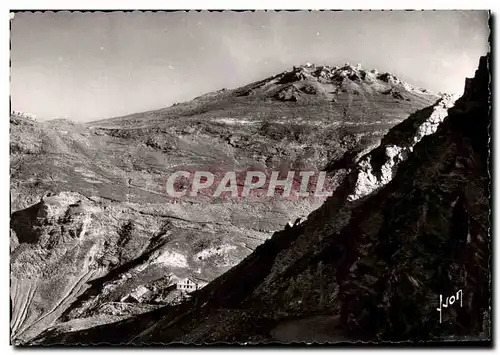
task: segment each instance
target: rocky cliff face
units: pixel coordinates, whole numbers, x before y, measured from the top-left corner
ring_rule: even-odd
[[[399,127],[384,139],[399,147],[412,148],[398,166],[391,179],[367,195],[354,199],[359,173],[365,168],[364,163],[350,174],[322,207],[310,214],[306,221],[275,234],[240,263],[193,295],[191,300],[174,307],[166,307],[109,325],[74,332],[48,331],[33,342],[42,344],[90,342],[125,343],[213,342],[252,341],[323,341],[368,340],[374,341],[429,340],[447,338],[490,339],[490,260],[491,256],[490,217],[490,78],[486,56],[481,62],[474,78],[467,80],[464,95],[448,110],[448,114],[434,132],[421,137],[421,128],[435,112],[436,106],[430,106],[424,119],[421,112],[405,123],[411,128],[407,133]],[[440,324],[439,296],[457,295],[458,290],[462,292],[461,306],[457,303],[443,309]],[[371,155],[381,157],[379,166],[383,166],[394,154],[384,154],[388,151],[383,142]]]
[[[444,95],[434,104],[414,113],[408,118],[401,123],[390,129],[386,136],[382,140],[380,146],[361,158],[357,165],[357,174],[354,192],[347,198],[352,201],[368,195],[390,182],[396,173],[399,163],[405,160],[413,150],[414,145],[427,135],[435,133],[438,127],[448,115],[448,109],[453,106],[457,98],[451,95]]]
[[[491,119],[489,90],[490,82],[487,58],[482,58],[475,76],[466,87],[464,94],[448,112],[448,116],[434,133],[422,139],[406,162],[399,167],[398,172],[391,183],[356,209],[349,224],[336,238],[356,238],[345,252],[348,256],[336,276],[340,286],[340,294],[342,322],[352,332],[371,339],[427,339],[439,337],[471,337],[476,339],[489,337],[490,291],[490,189],[489,160],[490,139],[489,132]],[[463,306],[443,308],[442,323],[438,322],[439,294],[445,298],[457,294],[459,290],[463,290]]]

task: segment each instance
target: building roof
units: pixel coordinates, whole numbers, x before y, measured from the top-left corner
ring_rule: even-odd
[[[187,281],[188,280],[193,283],[197,284],[204,283],[208,283],[208,281],[198,278],[191,276],[189,276],[182,279],[181,279],[176,283],[182,283]]]

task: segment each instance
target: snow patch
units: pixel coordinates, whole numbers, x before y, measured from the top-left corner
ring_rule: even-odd
[[[257,121],[253,121],[241,119],[229,118],[219,118],[212,120],[215,122],[231,125],[240,124],[254,124],[258,123]]]

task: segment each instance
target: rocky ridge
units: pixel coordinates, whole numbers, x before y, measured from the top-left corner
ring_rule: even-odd
[[[407,159],[408,155],[413,151],[413,147],[425,136],[435,133],[439,125],[448,116],[448,111],[454,104],[458,97],[451,95],[445,95],[433,105],[425,108],[414,113],[403,122],[390,129],[387,135],[383,138],[380,146],[361,158],[357,165],[357,179],[353,193],[347,198],[351,201],[361,198],[370,194],[379,188],[389,183],[396,174],[399,163]]]

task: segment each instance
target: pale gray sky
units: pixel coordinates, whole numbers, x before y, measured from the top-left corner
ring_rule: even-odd
[[[305,62],[334,65],[361,63],[364,68],[390,72],[414,85],[438,92],[462,92],[465,77],[473,75],[480,57],[488,51],[488,13],[484,11],[432,11],[404,12],[400,11],[286,12],[262,12],[251,12],[93,13],[17,13],[11,24],[11,97],[13,109],[33,113],[44,119],[66,116],[76,121],[89,121],[165,107],[175,102],[189,100],[198,95],[223,88],[234,88],[264,78]]]

